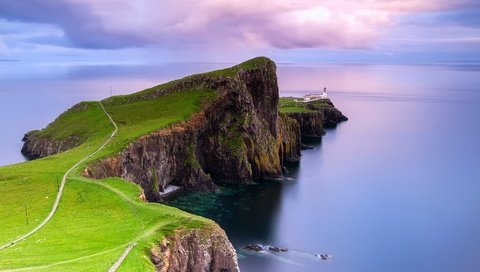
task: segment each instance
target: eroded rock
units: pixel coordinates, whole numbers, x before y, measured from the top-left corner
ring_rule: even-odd
[[[151,250],[151,260],[156,267],[156,271],[165,272],[202,272],[206,271],[217,272],[237,272],[239,269],[235,250],[229,241],[224,231],[217,225],[191,230],[182,230],[178,231],[173,235],[168,236],[163,242]]]

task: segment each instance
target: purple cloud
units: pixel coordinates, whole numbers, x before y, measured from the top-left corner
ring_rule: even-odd
[[[300,48],[368,48],[382,35],[382,30],[395,25],[395,17],[410,13],[465,9],[477,5],[473,1],[459,0],[448,1],[444,0],[403,0],[377,1],[365,0],[351,1],[347,0],[325,1],[303,0],[279,0],[273,1],[239,0],[222,1],[206,0],[158,1],[140,0],[136,1],[120,0],[67,0],[63,1],[47,0],[1,0],[0,5],[0,18],[17,21],[52,24],[60,28],[73,46],[83,48],[98,48],[157,47],[173,49],[208,46],[221,48],[227,46],[249,47]]]

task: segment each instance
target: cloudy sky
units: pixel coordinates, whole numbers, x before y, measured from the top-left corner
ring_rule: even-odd
[[[279,61],[294,62],[336,61],[341,62],[420,62],[480,60],[480,1],[474,0],[146,0],[0,0],[0,59],[28,61],[88,61],[159,62],[184,61],[235,61],[258,55],[268,55]]]

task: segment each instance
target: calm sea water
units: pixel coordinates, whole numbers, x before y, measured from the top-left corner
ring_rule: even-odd
[[[224,228],[237,249],[242,271],[480,271],[480,152],[480,65],[453,64],[405,66],[395,65],[309,65],[279,64],[279,81],[282,95],[299,95],[326,87],[334,103],[350,120],[329,131],[321,141],[314,141],[315,149],[304,151],[300,164],[292,167],[285,181],[251,185],[223,187],[218,194],[186,194],[171,201],[175,206],[214,219]],[[179,76],[225,66],[208,64],[182,64],[158,66],[120,66],[98,65],[94,66],[39,64],[26,66],[20,63],[0,64],[0,126],[2,130],[0,145],[0,165],[23,160],[19,152],[23,133],[34,128],[41,128],[72,104],[81,100],[108,97],[111,88],[114,94],[132,92]],[[248,242],[289,248],[287,253],[249,253],[239,249]],[[328,261],[319,260],[313,254],[328,254],[332,256]]]

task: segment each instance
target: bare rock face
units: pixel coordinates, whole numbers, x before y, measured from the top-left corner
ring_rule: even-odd
[[[30,159],[34,159],[41,158],[63,152],[76,147],[83,143],[86,138],[81,135],[77,135],[73,134],[62,138],[56,138],[51,135],[47,135],[43,134],[41,130],[35,130],[29,132],[25,134],[22,140],[24,144],[20,152],[26,157]],[[72,111],[79,112],[86,111],[90,109],[91,107],[88,103],[82,102],[75,105],[68,110],[64,113],[57,117],[56,121],[61,118],[65,114]]]
[[[325,135],[324,124],[323,126],[324,120],[324,115],[320,112],[295,112],[287,113],[288,117],[295,119],[299,124],[302,136],[313,137],[320,137]]]
[[[205,173],[198,162],[196,156],[196,142],[195,138],[197,127],[205,121],[203,114],[199,114],[187,122],[181,123],[169,128],[158,131],[142,137],[131,144],[118,155],[101,160],[92,164],[85,169],[83,175],[94,178],[115,177],[119,177],[140,184],[148,201],[159,201],[161,198],[161,194],[168,185],[175,185],[201,191],[212,191],[217,188],[210,176]]]
[[[337,108],[333,107],[329,108],[322,108],[321,107],[320,112],[322,112],[324,117],[323,121],[324,127],[328,128],[332,128],[337,126],[338,123],[349,120],[348,119],[348,118],[341,113]]]
[[[75,147],[80,144],[80,138],[73,136],[68,137],[64,140],[58,141],[53,140],[36,136],[35,131],[30,132],[26,133],[22,140],[24,144],[20,152],[26,157],[30,159],[35,159],[44,157],[59,153],[70,149]]]
[[[280,147],[279,153],[282,163],[289,162],[298,162],[300,158],[301,154],[301,127],[299,123],[294,119],[290,117],[285,114],[280,114],[279,118],[278,129],[279,133],[278,138],[278,143]]]
[[[173,235],[167,237],[162,243],[151,250],[151,259],[156,268],[156,271],[163,272],[202,272],[206,271],[217,272],[235,272],[239,271],[236,254],[235,250],[229,241],[224,231],[216,225],[213,227],[209,227],[191,230],[186,230],[178,231]]]
[[[328,99],[324,105],[317,105],[313,103],[307,103],[306,106],[307,109],[312,110],[312,112],[292,112],[285,114],[294,119],[299,123],[302,136],[311,137],[320,137],[326,134],[325,128],[332,128],[341,122],[349,119],[341,113],[338,109],[334,107],[333,103]]]
[[[336,108],[332,102],[328,99],[325,101],[327,102],[327,106],[322,106],[311,103],[307,104],[308,109],[320,112],[323,116],[322,123],[323,121],[323,126],[326,128],[330,128],[335,127],[338,123],[349,120],[346,116],[344,116],[342,112]]]

